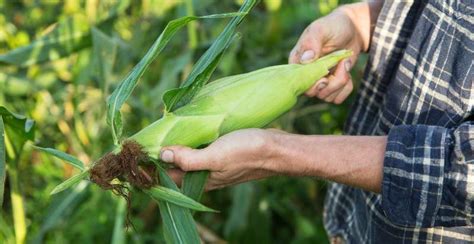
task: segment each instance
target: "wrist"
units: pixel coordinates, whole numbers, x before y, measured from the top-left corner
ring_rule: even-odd
[[[267,133],[266,141],[265,145],[264,156],[266,163],[262,164],[262,169],[272,172],[276,174],[286,174],[286,163],[289,156],[288,153],[287,142],[288,142],[285,138],[288,134],[284,132],[276,132],[270,131],[272,132]]]
[[[307,151],[312,149],[310,148],[308,143],[312,143],[314,146],[314,142],[308,141],[311,137],[303,135],[298,135],[287,133],[273,133],[269,139],[267,154],[269,163],[267,163],[265,169],[279,175],[302,176],[318,176],[317,169],[318,164],[309,163],[313,160],[308,160],[307,156],[311,154]]]

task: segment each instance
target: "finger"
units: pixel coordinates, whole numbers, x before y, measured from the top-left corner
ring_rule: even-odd
[[[350,79],[350,75],[347,71],[346,66],[347,68],[346,63],[348,61],[342,61],[338,63],[334,72],[334,75],[330,75],[328,78],[329,80],[328,85],[319,92],[318,96],[320,99],[324,99],[328,97],[330,95],[343,87],[348,83]]]
[[[273,128],[269,128],[265,130],[275,133],[282,134],[288,134],[288,132],[278,129]]]
[[[289,55],[288,62],[290,64],[294,64],[299,63],[298,59],[297,46],[295,46],[292,50]]]
[[[327,78],[323,78],[319,80],[312,86],[312,87],[305,92],[305,95],[309,97],[316,97],[321,90],[325,88],[328,84],[328,80]]]
[[[306,29],[300,38],[297,45],[298,49],[297,52],[299,55],[299,62],[303,64],[309,63],[320,57],[323,44],[322,38],[322,29],[317,23],[313,23]]]
[[[344,101],[345,101],[348,96],[350,95],[353,90],[353,83],[351,79],[349,82],[337,96],[334,100],[335,105],[336,104],[340,104]]]
[[[188,147],[180,146],[169,146],[171,147],[166,147],[161,150],[160,157],[164,162],[176,164],[181,170],[186,171],[190,171],[205,170],[209,169],[207,162],[211,162],[210,155],[206,153],[204,149],[200,150],[192,149]]]
[[[320,31],[320,27],[316,24],[312,24],[307,27],[300,37],[297,43],[290,54],[289,61],[291,63],[300,63],[304,64],[309,63],[318,58],[321,54],[322,45],[323,45]]]
[[[339,90],[335,91],[323,99],[325,102],[332,103],[337,96],[343,89],[345,87],[340,88]]]
[[[168,174],[175,183],[179,186],[181,186],[182,180],[184,176],[185,172],[179,169],[168,169],[167,172]]]

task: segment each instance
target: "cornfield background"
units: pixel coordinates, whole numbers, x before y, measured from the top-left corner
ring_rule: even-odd
[[[105,122],[106,111],[105,100],[116,85],[140,59],[170,20],[187,15],[203,15],[236,11],[241,1],[181,0],[15,0],[0,0],[0,55],[29,44],[52,30],[57,22],[66,23],[56,39],[84,36],[73,49],[66,45],[59,51],[54,47],[45,54],[32,51],[26,62],[10,64],[0,62],[0,105],[35,121],[35,140],[26,142],[13,162],[7,162],[7,174],[3,204],[0,209],[0,243],[13,243],[24,240],[19,235],[34,243],[163,243],[157,204],[142,193],[134,193],[130,213],[135,229],[122,228],[126,211],[124,202],[111,193],[83,182],[69,190],[50,197],[51,190],[59,183],[77,172],[74,168],[49,155],[34,150],[33,144],[59,149],[76,156],[85,163],[98,158],[113,146],[111,134]],[[202,202],[221,213],[197,213],[196,217],[201,235],[206,242],[257,243],[325,243],[327,238],[322,225],[322,209],[326,183],[310,178],[275,177],[257,182],[252,182],[204,194]],[[250,71],[267,66],[286,63],[288,54],[304,29],[311,21],[328,13],[339,5],[353,1],[323,0],[267,0],[260,2],[239,27],[240,38],[233,41],[211,79]],[[163,91],[177,86],[189,72],[197,58],[205,51],[227,23],[229,19],[209,19],[190,23],[173,38],[168,46],[152,64],[122,111],[125,122],[125,132],[136,132],[161,116],[163,105],[160,98]],[[305,134],[340,134],[353,96],[347,102],[337,106],[302,98],[296,108],[270,125],[291,132]],[[353,72],[354,81],[360,80],[366,57],[361,57]]]

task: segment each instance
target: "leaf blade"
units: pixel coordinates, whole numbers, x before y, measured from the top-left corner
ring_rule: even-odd
[[[148,195],[156,201],[163,200],[177,205],[186,208],[198,211],[209,212],[219,212],[215,210],[210,208],[209,208],[202,204],[190,198],[178,191],[168,188],[160,186],[157,186],[150,189],[144,190]]]
[[[71,187],[79,182],[85,178],[86,178],[89,172],[86,170],[87,171],[83,171],[80,173],[75,175],[68,179],[64,181],[58,185],[51,191],[50,195],[53,195],[63,191]]]
[[[204,193],[205,184],[207,180],[209,173],[209,171],[197,171],[195,172],[190,172],[185,174],[183,181],[182,189],[183,193],[184,194],[197,201],[201,198],[203,191]]]
[[[196,224],[193,218],[190,210],[168,202],[160,200],[158,201],[160,213],[162,217],[163,223],[163,230],[165,238],[168,243],[200,243],[200,239]],[[160,181],[163,186],[179,192],[179,189],[169,176],[167,174],[165,170],[158,166],[159,172]]]
[[[258,0],[246,0],[239,10],[240,15],[234,17],[219,35],[211,46],[201,57],[196,63],[188,77],[178,89],[174,89],[167,92],[163,95],[163,102],[165,105],[165,111],[170,112],[184,105],[192,99],[192,98],[203,85],[206,84],[215,69],[225,50],[234,38],[234,33],[236,29],[242,21],[243,19],[256,4]]]
[[[84,165],[82,161],[71,155],[53,148],[47,148],[36,146],[32,146],[36,149],[49,154],[65,161],[72,166],[82,171],[84,170]]]

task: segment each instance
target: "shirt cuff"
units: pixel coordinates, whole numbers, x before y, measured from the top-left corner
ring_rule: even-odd
[[[382,190],[382,207],[389,220],[398,225],[414,227],[426,227],[434,225],[438,210],[441,203],[443,190],[444,168],[448,152],[450,141],[449,132],[447,128],[437,126],[417,125],[400,125],[391,129],[388,136],[387,146],[385,154]]]

